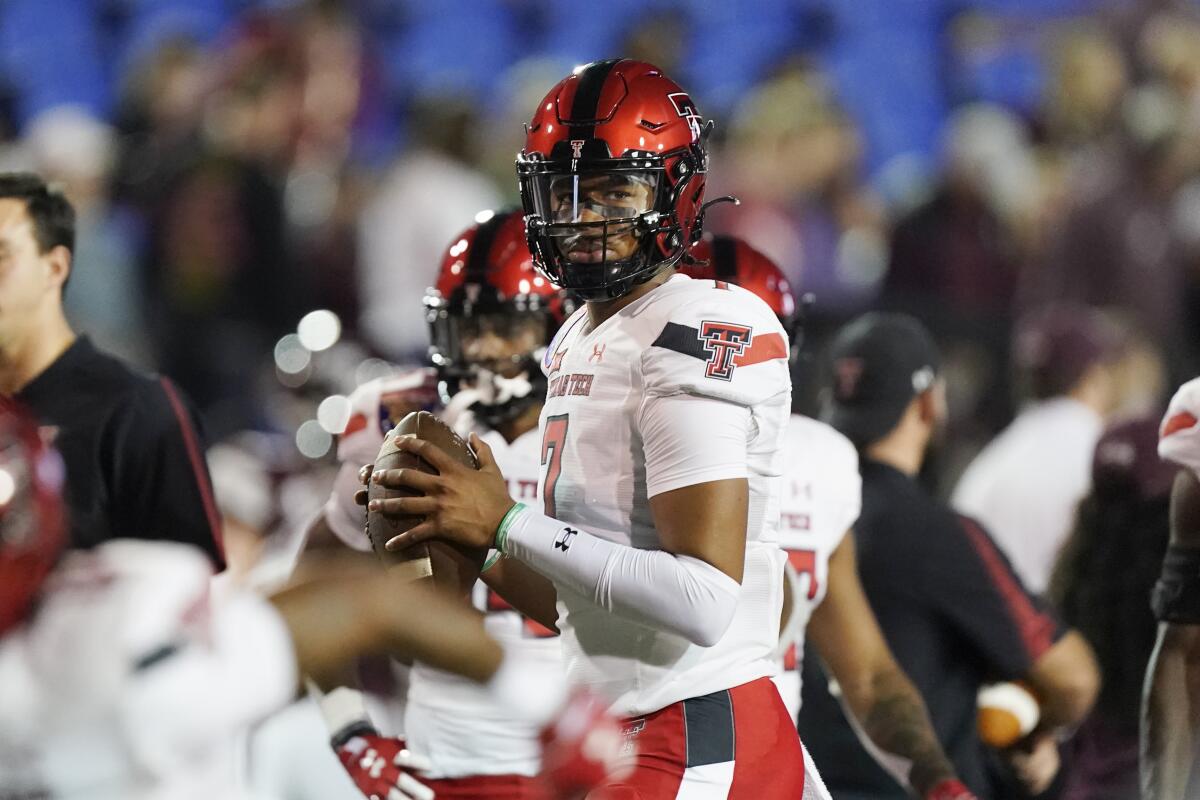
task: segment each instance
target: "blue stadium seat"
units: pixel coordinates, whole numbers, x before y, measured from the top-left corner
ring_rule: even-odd
[[[202,44],[210,44],[233,18],[233,9],[227,0],[124,0],[125,24],[118,43],[118,51],[113,61],[113,77],[119,80],[133,64],[165,41],[174,37],[183,36]]]
[[[686,78],[693,92],[703,100],[703,107],[719,110],[730,109],[747,88],[763,78],[769,70],[797,48],[803,39],[800,8],[787,0],[763,0],[751,9],[741,4],[693,2],[694,30],[686,71]]]
[[[96,29],[95,4],[89,0],[8,0],[0,4],[0,70],[18,91],[17,110],[18,124],[22,125],[39,112],[53,106],[67,103],[80,104],[97,115],[106,116],[111,109],[112,91],[103,66]]]
[[[897,156],[911,153],[931,160],[937,151],[939,131],[947,113],[947,102],[941,74],[941,43],[939,37],[932,33],[897,29],[858,35],[837,43],[826,55],[824,63],[841,101],[862,129],[867,143],[867,168],[872,173]]]
[[[469,3],[460,3],[450,14],[445,4],[434,0],[413,0],[407,6],[406,25],[379,44],[383,60],[393,85],[411,93],[452,92],[474,95],[488,92],[495,79],[518,57],[517,46],[520,35],[511,12],[502,0],[474,0]]]

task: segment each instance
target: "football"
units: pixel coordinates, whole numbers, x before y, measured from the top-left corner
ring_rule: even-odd
[[[1040,706],[1028,687],[1020,683],[1006,682],[982,687],[978,695],[977,727],[980,738],[985,744],[998,749],[1010,747],[1032,731],[1040,719]]]
[[[411,580],[432,578],[438,585],[461,595],[468,595],[480,573],[487,554],[486,548],[469,549],[446,541],[432,541],[419,544],[401,551],[389,551],[384,547],[387,541],[419,524],[424,518],[420,516],[386,517],[380,512],[367,513],[367,534],[378,557],[392,569],[401,570]],[[427,411],[416,411],[405,416],[385,438],[375,462],[375,469],[414,469],[436,475],[438,470],[422,459],[398,448],[397,442],[406,437],[413,437],[433,443],[462,464],[478,470],[478,461],[466,442],[441,420]],[[418,492],[407,489],[390,489],[372,482],[368,489],[368,500],[418,496]]]

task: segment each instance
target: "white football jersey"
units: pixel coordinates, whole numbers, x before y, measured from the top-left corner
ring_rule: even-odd
[[[107,800],[243,797],[236,787],[229,743],[237,733],[288,703],[295,695],[298,677],[290,635],[271,604],[248,592],[233,592],[219,599],[210,598],[211,563],[201,551],[178,543],[116,539],[89,551],[69,552],[48,580],[35,615],[0,640],[0,797],[44,797]]]
[[[861,481],[856,450],[848,439],[826,424],[802,415],[792,415],[787,427],[780,521],[780,540],[797,578],[793,594],[792,619],[786,630],[796,633],[780,642],[782,654],[779,674],[774,679],[794,719],[798,718],[801,695],[800,661],[803,655],[805,627],[813,612],[822,601],[827,591],[829,560],[848,530],[858,518],[861,508]]]
[[[735,404],[750,410],[752,431],[744,453],[750,492],[745,568],[735,618],[721,640],[713,647],[698,647],[683,637],[609,613],[586,596],[559,585],[559,622],[569,677],[611,699],[613,712],[627,717],[652,712],[677,701],[735,686],[773,673],[782,598],[783,554],[778,545],[779,479],[783,465],[783,441],[791,400],[787,336],[769,307],[752,293],[727,283],[676,275],[592,329],[585,306],[562,327],[542,361],[549,387],[540,422],[543,438],[540,488],[546,514],[613,542],[644,549],[661,548],[650,510],[640,418],[644,407],[659,397],[688,394]]]
[[[511,774],[534,776],[540,771],[539,731],[528,721],[519,720],[496,704],[485,688],[466,679],[416,663],[408,673],[407,707],[401,719],[380,719],[382,731],[392,734],[403,732],[409,748],[434,762],[428,777],[441,778]],[[351,394],[352,421],[339,443],[339,458],[344,463],[325,511],[333,531],[349,546],[364,551],[371,548],[364,531],[365,511],[353,503],[353,492],[358,486],[357,469],[375,459],[386,433],[399,420],[387,409],[405,406],[429,377],[431,371],[423,371],[366,383]],[[529,664],[530,694],[539,692],[536,675],[561,661],[561,646],[553,632],[518,614],[480,580],[474,588],[473,599],[479,610],[486,612],[485,630],[505,648],[506,656]],[[533,504],[537,499],[540,435],[535,429],[508,443],[500,434],[473,426],[469,412],[458,421],[461,435],[473,429],[491,447],[514,499]],[[372,704],[373,718],[381,712]]]

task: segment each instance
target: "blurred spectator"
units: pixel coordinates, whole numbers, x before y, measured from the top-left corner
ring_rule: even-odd
[[[255,382],[262,366],[269,363],[274,340],[299,319],[303,295],[300,279],[290,271],[284,245],[281,195],[262,170],[248,163],[220,157],[208,157],[179,173],[168,186],[148,222],[148,247],[142,267],[148,301],[148,324],[161,368],[176,377],[202,407],[215,438],[256,426],[262,401]]]
[[[120,151],[118,155],[115,178],[117,200],[130,203],[138,209],[151,210],[163,190],[163,183],[185,163],[194,157],[199,147],[205,96],[212,82],[213,61],[207,61],[201,48],[188,38],[171,38],[136,61],[124,77],[115,126],[119,135]]]
[[[64,298],[65,307],[76,328],[89,334],[100,347],[143,366],[151,363],[145,335],[141,288],[136,269],[136,248],[140,231],[132,214],[113,205],[109,193],[116,152],[115,130],[80,107],[61,106],[42,112],[30,122],[24,138],[35,170],[60,187],[76,209],[76,259],[88,267],[75,276],[74,289]]]
[[[1079,506],[1072,531],[1054,571],[1049,595],[1065,622],[1079,630],[1095,650],[1104,679],[1096,706],[1068,744],[1070,770],[1064,800],[1124,800],[1138,796],[1138,724],[1142,687],[1157,628],[1148,600],[1167,548],[1169,500],[1176,467],[1159,459],[1157,451],[1159,415],[1124,422],[1108,429],[1097,444],[1091,468],[1092,488]]]
[[[952,431],[958,441],[986,439],[1010,417],[1005,369],[1014,296],[1022,256],[1017,231],[1030,214],[1036,176],[1025,127],[1013,114],[995,106],[975,105],[959,110],[949,122],[944,139],[942,177],[929,199],[898,220],[892,233],[887,274],[881,299],[882,306],[915,314],[929,325],[945,355],[947,373],[959,376],[951,387]]]
[[[1181,99],[1162,86],[1146,86],[1129,93],[1122,106],[1122,139],[1102,156],[1083,162],[1074,172],[1065,220],[1051,229],[1045,251],[1023,280],[1021,305],[1030,310],[1055,301],[1121,307],[1165,355],[1174,376],[1192,376],[1196,365],[1195,323],[1188,311],[1199,296],[1196,266],[1200,257],[1200,228],[1195,224],[1200,187],[1195,181],[1200,167],[1200,138],[1186,117]]]
[[[1096,22],[1076,19],[1052,42],[1049,56],[1051,77],[1045,92],[1042,113],[1048,141],[1055,146],[1070,151],[1096,144],[1117,131],[1121,101],[1128,86],[1128,66],[1116,40]]]
[[[864,308],[874,297],[884,270],[883,212],[878,199],[866,188],[859,173],[862,144],[855,126],[838,105],[822,75],[799,64],[790,64],[772,79],[759,86],[735,111],[725,157],[713,161],[730,165],[726,172],[714,174],[715,193],[733,193],[743,202],[743,208],[717,207],[712,214],[712,228],[744,238],[781,266],[796,292],[816,294],[819,312],[841,319]]]
[[[963,513],[976,518],[991,531],[1027,587],[1038,593],[1045,591],[1059,548],[1069,532],[1077,503],[1086,495],[1090,480],[1092,454],[1105,422],[1119,400],[1114,366],[1120,354],[1114,332],[1099,312],[1062,306],[1050,308],[1020,323],[1012,348],[1018,383],[1031,401],[1008,427],[981,451],[962,476],[952,496],[952,505]]]
[[[501,200],[493,184],[477,169],[473,158],[476,115],[472,104],[451,98],[424,98],[410,109],[411,145],[392,168],[362,212],[360,220],[360,250],[359,287],[363,312],[362,329],[372,345],[392,360],[414,362],[423,359],[428,343],[427,325],[415,299],[420,298],[433,281],[445,241],[449,241],[482,210],[497,208]]]
[[[863,587],[896,659],[921,691],[942,744],[963,781],[982,799],[997,797],[985,772],[985,753],[976,731],[976,696],[982,684],[997,680],[1023,680],[1030,684],[1042,703],[1042,728],[1030,747],[1053,749],[1053,731],[1080,721],[1090,709],[1100,679],[1087,646],[1077,633],[1066,631],[1036,597],[1029,593],[984,528],[969,518],[959,516],[921,489],[915,480],[929,445],[946,414],[940,358],[930,334],[910,316],[878,313],[862,316],[839,333],[832,346],[834,382],[826,419],[860,448],[863,489],[862,513],[854,528]],[[847,722],[816,659],[805,658],[800,732],[834,797],[846,799],[902,798],[907,795],[872,762]],[[1038,794],[1058,768],[1052,758],[1049,770],[1026,776],[1033,794]]]

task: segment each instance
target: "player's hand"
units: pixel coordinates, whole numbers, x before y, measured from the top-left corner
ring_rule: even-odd
[[[366,487],[370,480],[375,465],[372,462],[361,467],[358,473],[358,477],[359,483]],[[353,497],[355,503],[360,506],[367,506],[368,502],[368,488],[363,488],[356,491]]]
[[[472,469],[461,464],[431,442],[410,437],[400,438],[397,443],[398,448],[416,455],[437,469],[439,474],[435,475],[412,469],[394,469],[373,471],[369,479],[390,489],[406,488],[419,492],[424,496],[370,500],[368,508],[388,516],[416,515],[425,517],[424,521],[388,541],[385,546],[390,550],[401,550],[432,538],[445,538],[469,547],[492,547],[499,524],[515,503],[509,494],[506,482],[496,463],[490,447],[475,434],[471,434],[470,443],[479,461],[479,469]]]
[[[431,765],[427,760],[408,751],[403,740],[367,734],[354,736],[341,745],[333,748],[339,759],[359,790],[370,800],[432,800],[435,796],[433,790],[421,783],[412,773],[428,769]]]
[[[923,796],[923,800],[977,800],[976,796],[960,781],[956,779],[946,779],[937,783]]]
[[[1058,743],[1052,735],[1035,733],[1026,746],[1018,746],[1008,752],[1008,759],[1021,783],[1031,796],[1040,795],[1050,786],[1057,774],[1061,765]]]
[[[627,745],[619,720],[608,713],[606,704],[594,695],[577,690],[568,700],[559,716],[541,733],[542,751],[542,772],[540,776],[551,796],[559,800],[572,800],[580,798],[609,778],[620,778],[630,770],[634,760],[635,750],[631,739]]]

